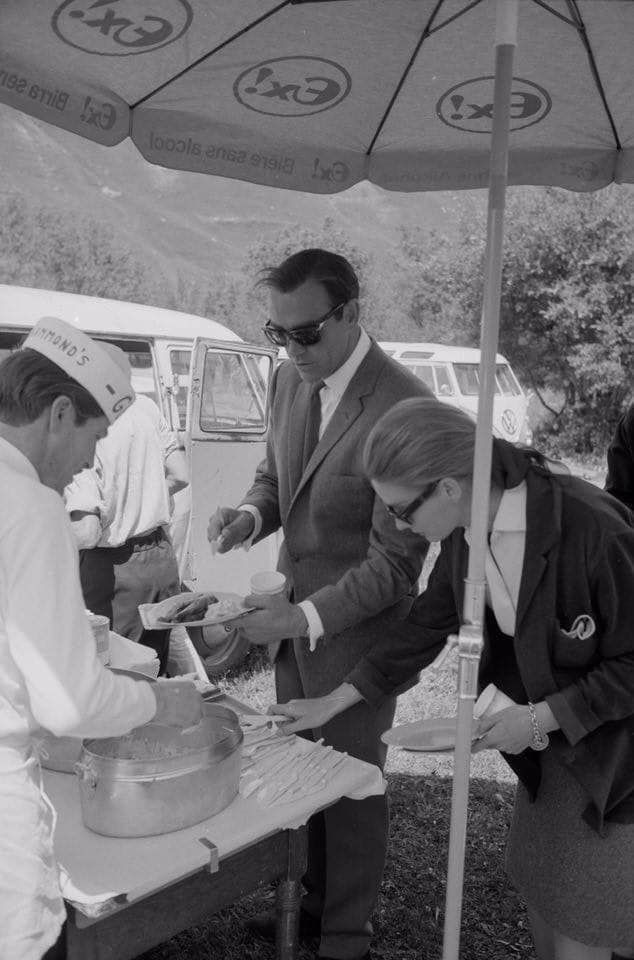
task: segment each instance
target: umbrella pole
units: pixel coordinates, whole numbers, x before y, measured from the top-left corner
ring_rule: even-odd
[[[489,520],[489,504],[492,446],[493,401],[495,389],[495,363],[498,340],[503,250],[504,210],[507,178],[510,105],[519,0],[497,0],[495,52],[495,77],[488,208],[485,282],[481,326],[480,390],[476,430],[471,515],[471,541],[463,611],[463,625],[460,631],[458,648],[459,656],[457,729],[452,797],[443,947],[443,960],[458,960],[459,954],[471,752],[471,733],[479,663],[482,648],[485,598],[485,558]]]

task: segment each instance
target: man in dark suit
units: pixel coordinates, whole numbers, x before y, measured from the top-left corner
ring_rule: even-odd
[[[271,318],[263,330],[274,344],[287,347],[289,359],[277,369],[271,393],[267,453],[239,509],[220,507],[211,519],[208,534],[220,552],[267,536],[282,527],[284,537],[277,568],[286,575],[290,596],[254,599],[260,609],[239,622],[253,642],[269,644],[274,661],[278,701],[323,695],[342,682],[354,686],[365,698],[318,731],[327,744],[383,768],[386,752],[379,735],[392,724],[396,697],[375,697],[366,655],[388,632],[396,636],[414,597],[428,543],[417,536],[400,534],[363,473],[362,457],[365,438],[380,415],[403,398],[430,394],[427,387],[385,354],[359,325],[359,282],[345,258],[316,248],[297,253],[265,275],[271,301]],[[371,917],[379,891],[386,853],[388,814],[385,796],[356,801],[345,799],[310,820],[308,863],[299,935],[320,935],[319,957],[352,960],[370,957]]]

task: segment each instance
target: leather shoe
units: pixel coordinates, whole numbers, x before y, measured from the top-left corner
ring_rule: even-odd
[[[275,942],[276,936],[276,914],[269,912],[255,915],[246,921],[246,927],[253,935],[270,942]],[[301,942],[311,941],[319,938],[321,934],[321,920],[300,908],[299,930],[298,937]]]

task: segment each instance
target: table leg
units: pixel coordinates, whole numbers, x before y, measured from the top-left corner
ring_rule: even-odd
[[[276,893],[276,960],[297,960],[298,950],[298,937],[301,895],[301,880],[305,871],[306,859],[306,829],[286,831],[288,843],[288,859],[286,876],[279,883]]]

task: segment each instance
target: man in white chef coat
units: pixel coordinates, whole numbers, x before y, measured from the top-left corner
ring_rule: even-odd
[[[104,345],[95,343],[81,331],[55,318],[42,318],[27,337],[23,348],[0,363],[0,671],[0,957],[4,960],[37,960],[64,955],[59,936],[65,916],[53,851],[54,812],[42,789],[36,743],[43,727],[57,736],[100,737],[121,735],[153,719],[175,725],[189,725],[201,718],[201,700],[193,684],[187,682],[149,683],[111,673],[99,663],[79,584],[77,549],[60,493],[76,472],[92,464],[97,440],[105,436],[109,425],[135,399],[128,373]]]

